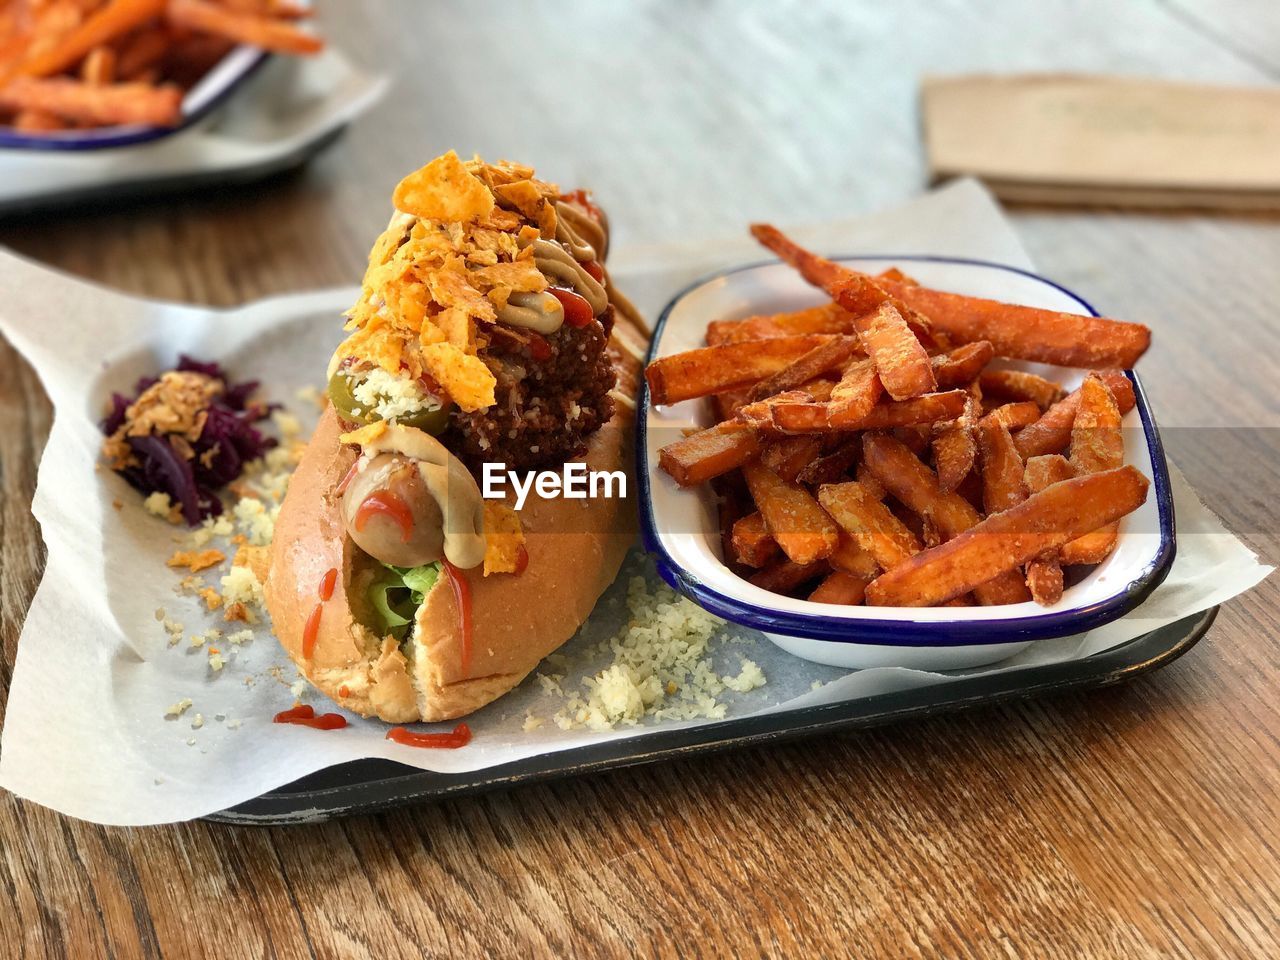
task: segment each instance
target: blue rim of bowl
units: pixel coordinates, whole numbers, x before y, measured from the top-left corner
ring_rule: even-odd
[[[0,149],[70,152],[117,148],[148,143],[174,135],[197,123],[218,107],[236,90],[260,69],[271,56],[270,51],[260,50],[240,71],[229,78],[221,88],[211,95],[194,110],[186,111],[186,101],[191,91],[184,97],[184,111],[180,123],[172,127],[161,127],[137,125],[122,125],[45,135],[6,132],[6,128],[0,128]],[[237,50],[231,50],[226,56],[232,56]]]
[[[1118,619],[1144,601],[1167,577],[1176,553],[1173,496],[1164,448],[1143,388],[1134,370],[1125,371],[1134,388],[1136,404],[1153,467],[1152,479],[1158,512],[1160,544],[1155,557],[1133,580],[1111,597],[1066,611],[999,620],[834,620],[817,615],[777,610],[730,597],[714,589],[677,563],[665,548],[658,534],[651,495],[651,468],[647,452],[648,415],[652,405],[648,387],[642,376],[636,428],[637,471],[642,502],[641,529],[643,546],[654,556],[658,572],[666,582],[716,616],[767,633],[833,642],[918,647],[944,647],[1023,642],[1082,633]],[[1101,316],[1087,301],[1067,288],[1032,271],[980,259],[926,255],[847,254],[831,259],[885,262],[932,262],[975,266],[1024,276],[1056,289],[1079,303],[1090,316]],[[685,297],[711,281],[781,262],[764,260],[705,276],[682,289],[663,309],[655,326],[645,363],[651,360],[672,312]]]

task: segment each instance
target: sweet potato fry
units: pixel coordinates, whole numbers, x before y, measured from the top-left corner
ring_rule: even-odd
[[[325,46],[320,38],[271,17],[233,11],[206,0],[169,0],[166,13],[167,19],[173,25],[226,38],[238,42],[277,52],[304,55],[319,53]]]
[[[851,336],[840,336],[819,344],[784,368],[753,386],[750,396],[751,401],[761,400],[779,393],[800,387],[820,376],[843,365],[859,348],[858,338]]]
[[[756,568],[763,567],[773,561],[780,551],[776,542],[769,533],[761,514],[757,511],[738,520],[732,525],[731,544],[733,559],[740,564]]]
[[[117,74],[123,81],[134,81],[142,71],[151,69],[161,61],[169,47],[170,39],[167,33],[161,28],[138,31],[125,40],[119,51],[116,67]]]
[[[35,133],[48,132],[66,129],[68,126],[67,122],[52,114],[34,110],[25,110],[15,114],[11,124],[15,130]]]
[[[750,230],[758,241],[800,272],[809,282],[821,287],[853,317],[854,326],[868,355],[874,362],[886,392],[896,400],[904,400],[935,391],[937,386],[932,367],[923,346],[887,293],[868,276],[846,268],[801,248],[771,226],[756,223]]]
[[[1040,419],[1041,409],[1032,401],[1020,401],[1006,404],[996,407],[986,414],[986,418],[1002,424],[1011,431],[1017,430],[1030,425]]]
[[[1093,473],[1118,467],[1123,463],[1123,440],[1121,428],[1121,415],[1115,397],[1104,381],[1095,374],[1090,374],[1080,388],[1080,395],[1071,435],[1070,462],[1077,474]]]
[[[99,85],[113,82],[116,77],[117,54],[113,47],[100,46],[93,49],[84,59],[81,65],[81,79],[86,83],[92,85]]]
[[[999,370],[986,370],[981,374],[979,382],[984,395],[998,400],[1013,401],[1032,401],[1043,411],[1064,397],[1064,392],[1058,384],[1030,372],[1015,370],[1001,369]]]
[[[854,333],[853,318],[835,302],[801,310],[769,315],[759,315],[737,320],[712,321],[708,326],[707,342],[710,346],[806,334],[837,334],[848,335]]]
[[[915,286],[919,286],[919,282],[896,267],[890,267],[878,275],[877,279],[884,280],[888,280]]]
[[[856,481],[822,486],[818,492],[819,501],[828,514],[884,569],[891,569],[921,550],[920,543],[911,531],[879,500],[872,497]]]
[[[747,342],[694,349],[655,360],[648,365],[645,373],[654,404],[670,404],[748,385],[782,370],[814,348],[834,338],[823,335],[805,335],[771,339],[763,343]]]
[[[873,361],[885,390],[893,399],[901,401],[933,392],[938,388],[932,365],[921,343],[892,304],[884,303],[870,314],[856,315],[854,321],[864,348]],[[839,303],[847,286],[840,286],[834,294]]]
[[[970,392],[962,415],[954,420],[936,425],[932,443],[934,462],[940,488],[947,493],[956,490],[973,468],[977,453],[975,430],[980,410],[980,400],[975,390]]]
[[[777,474],[758,462],[751,462],[743,465],[743,473],[750,491],[770,533],[790,560],[800,564],[806,564],[829,557],[838,543],[838,528],[809,492],[799,485],[782,480]]]
[[[1061,600],[1064,590],[1064,576],[1062,566],[1057,551],[1050,551],[1028,562],[1026,566],[1026,583],[1033,599],[1041,606],[1052,606]]]
[[[815,435],[781,437],[766,443],[761,452],[760,460],[787,482],[795,482],[799,473],[821,454],[822,438]]]
[[[954,419],[963,412],[967,395],[966,391],[955,390],[944,393],[929,394],[909,400],[879,404],[864,416],[858,417],[835,411],[830,403],[794,402],[776,403],[771,409],[773,424],[779,430],[795,433],[881,429]]]
[[[940,354],[930,359],[939,390],[966,387],[977,378],[985,366],[990,362],[994,355],[994,351],[990,343],[983,341],[963,345],[948,353]]]
[[[802,468],[796,478],[799,482],[812,486],[837,482],[844,478],[857,459],[860,452],[860,443],[850,440],[844,442],[829,453],[822,455]]]
[[[805,584],[827,573],[830,569],[828,564],[821,560],[803,564],[796,563],[790,560],[783,560],[748,577],[748,581],[754,585],[770,592],[788,594]]]
[[[1060,455],[1053,454],[1039,456],[1028,459],[1025,464],[1024,481],[1030,494],[1036,493],[1055,483],[1074,477],[1077,473],[1066,458]]]
[[[899,441],[880,433],[866,433],[863,438],[863,462],[890,494],[920,517],[929,519],[948,541],[974,526],[981,520],[977,511],[961,494],[942,492],[933,472]],[[1021,602],[1030,596],[1021,576],[1006,569],[959,593],[974,589],[981,604],[990,605]]]
[[[884,501],[888,494],[887,490],[872,471],[867,466],[862,460],[855,470],[855,479],[865,491],[869,497],[879,501]]]
[[[48,77],[68,69],[95,48],[107,45],[163,13],[168,0],[111,0],[83,21],[77,28],[55,45],[27,58],[18,68],[22,75],[35,78]],[[0,74],[0,83],[9,78]]]
[[[1014,305],[930,289],[886,279],[882,281],[883,289],[929,317],[934,326],[961,342],[990,341],[998,356],[1036,361],[1071,367],[1132,367],[1150,345],[1150,329],[1140,324]]]
[[[1005,512],[992,516],[940,546],[924,551],[879,577],[868,586],[866,598],[869,605],[928,606],[946,602],[1073,539],[1130,513],[1145,501],[1150,483],[1134,467],[1124,467],[1057,483]]]
[[[181,119],[182,92],[175,87],[157,87],[131,83],[96,86],[66,77],[43,79],[19,77],[0,89],[0,111],[17,112],[33,110],[54,115],[68,121],[96,125],[136,124],[152,126],[172,126]]]
[[[831,393],[831,407],[842,415],[856,418],[867,415],[873,409],[883,392],[883,387],[873,362],[868,359],[849,364],[843,372],[840,382],[836,384]]]
[[[760,452],[760,440],[756,431],[734,420],[702,431],[664,446],[659,452],[659,466],[683,487],[703,482],[738,467]]]
[[[846,532],[841,530],[837,546],[827,561],[833,570],[838,570],[868,581],[876,576],[881,568],[871,553],[860,546],[856,539]]]
[[[1024,465],[1007,428],[995,421],[984,419],[978,425],[978,439],[981,456],[985,511],[989,515],[1007,510],[1026,499],[1027,493],[1024,482]]]
[[[1063,573],[1058,550],[1051,550],[1028,562],[1026,569],[1026,582],[1034,600],[1040,605],[1051,606],[1061,599],[1064,587]],[[1024,482],[1030,496],[1038,493],[1054,483],[1071,478],[1075,474],[1066,458],[1059,455],[1048,455],[1029,459],[1024,470]]]
[[[835,571],[827,576],[822,582],[810,595],[808,599],[813,602],[840,605],[859,605],[863,602],[867,580],[849,575],[841,571]]]
[[[1080,388],[1080,398],[1072,431],[1070,462],[1077,475],[1101,472],[1119,467],[1123,462],[1124,454],[1120,412],[1114,396],[1108,386],[1095,374],[1090,374]],[[1111,523],[1063,546],[1061,553],[1062,562],[1067,564],[1100,563],[1110,554],[1118,538],[1118,523]]]
[[[1062,452],[1069,443],[1081,392],[1077,390],[1051,407],[1039,420],[1020,431],[1016,439],[1019,451],[1025,459],[1045,454]],[[1119,410],[1122,415],[1133,409],[1136,401],[1131,382],[1122,372],[1116,370],[1098,371],[1099,376],[1111,390]]]
[[[715,394],[710,398],[717,422],[723,422],[734,418],[742,406],[747,405],[750,387],[730,390]]]

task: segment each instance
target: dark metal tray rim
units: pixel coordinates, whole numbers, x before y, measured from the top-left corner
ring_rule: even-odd
[[[246,825],[278,825],[319,821],[338,816],[373,813],[412,803],[434,801],[562,778],[605,771],[848,730],[1072,689],[1112,685],[1170,664],[1197,643],[1211,627],[1219,608],[1214,607],[1087,658],[824,705],[676,729],[570,750],[560,751],[463,774],[440,774],[381,759],[360,760],[320,771],[205,819],[217,822]]]

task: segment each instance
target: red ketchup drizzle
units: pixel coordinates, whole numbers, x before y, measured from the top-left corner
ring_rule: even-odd
[[[589,302],[577,293],[567,289],[553,286],[547,289],[562,305],[565,323],[574,328],[584,327],[591,323],[595,316],[594,312]]]
[[[317,638],[323,607],[323,603],[317,602],[306,622],[303,632],[302,653],[305,658],[312,658]]]
[[[516,565],[514,572],[515,575],[520,575],[527,569],[529,562],[529,555],[525,544],[520,544],[518,551]]]
[[[598,261],[592,260],[583,262],[579,265],[599,283],[604,283],[604,272],[601,265]]]
[[[346,718],[338,714],[328,713],[318,716],[310,705],[300,704],[295,704],[295,706],[279,713],[273,719],[273,723],[300,725],[322,730],[331,730],[344,728],[348,725]]]
[[[338,573],[337,568],[332,568],[325,573],[319,587],[318,594],[320,601],[327,601],[332,597],[336,584]]]
[[[403,727],[395,727],[387,732],[385,739],[407,746],[426,748],[456,749],[467,745],[472,737],[470,727],[465,723],[460,723],[449,733],[416,733]]]
[[[472,611],[470,587],[460,571],[446,559],[442,558],[440,562],[453,590],[459,611],[462,640],[461,669],[464,674],[469,670],[472,644]]]
[[[337,568],[331,568],[324,575],[318,588],[319,602],[314,607],[305,624],[303,634],[302,652],[304,657],[309,658],[313,655],[323,609],[323,603],[331,598],[336,585],[338,573]]]
[[[536,362],[544,362],[552,357],[552,349],[548,341],[542,335],[535,333],[529,333],[529,348],[531,356]]]
[[[411,509],[401,497],[389,491],[380,491],[369,495],[357,509],[354,520],[354,526],[357,531],[362,531],[370,518],[376,515],[385,516],[400,527],[403,542],[408,542],[413,532],[413,517]]]

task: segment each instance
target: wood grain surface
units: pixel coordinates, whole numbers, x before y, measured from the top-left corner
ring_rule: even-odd
[[[27,957],[759,956],[1264,957],[1280,954],[1280,718],[1277,714],[1279,584],[1274,580],[1226,606],[1209,637],[1182,661],[1126,687],[1053,697],[850,735],[565,782],[304,828],[249,829],[199,823],[164,828],[108,829],[73,821],[5,795],[0,804],[0,954]],[[797,224],[898,203],[926,186],[915,99],[922,72],[1076,69],[1248,84],[1280,81],[1280,23],[1272,0],[1186,0],[866,3],[742,0],[603,2],[329,3],[319,22],[360,63],[396,74],[395,93],[306,169],[251,187],[0,222],[0,243],[65,270],[147,296],[221,305],[357,279],[397,177],[447,147],[527,160],[560,181],[591,183],[610,208],[619,244],[736,232],[754,218]],[[1261,216],[1018,208],[1010,212],[1040,268],[1111,314],[1150,323],[1157,338],[1141,369],[1174,457],[1213,506],[1273,563],[1278,550],[1280,219]],[[44,556],[29,506],[50,408],[29,367],[0,342],[0,703],[7,690],[20,629]]]

